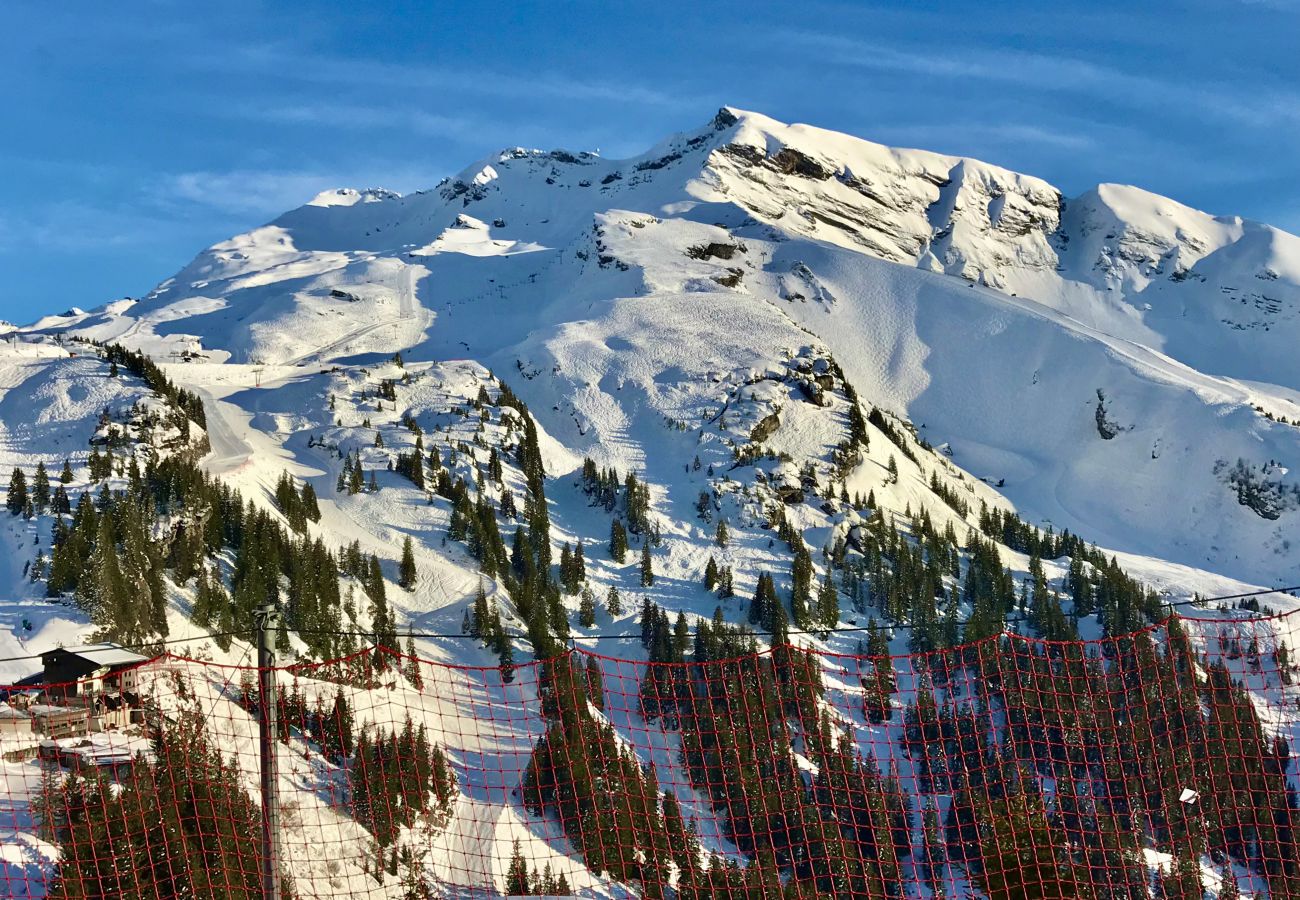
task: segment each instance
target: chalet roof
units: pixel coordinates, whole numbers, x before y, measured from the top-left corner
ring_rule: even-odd
[[[60,718],[89,718],[89,710],[83,707],[73,707],[46,705],[33,705],[30,709],[30,713],[35,717]]]
[[[146,662],[149,658],[110,642],[56,648],[41,654],[42,660],[60,650],[66,653],[80,657],[101,666],[112,667],[130,665]]]

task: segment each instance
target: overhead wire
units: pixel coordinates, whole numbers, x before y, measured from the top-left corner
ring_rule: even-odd
[[[837,627],[824,629],[790,629],[782,633],[786,636],[814,636],[822,639],[837,634],[846,634],[913,630],[925,626],[920,623],[879,623],[875,625]],[[1247,599],[1275,594],[1292,594],[1300,590],[1300,584],[1232,594],[1192,598],[1179,601],[1163,601],[1162,607],[1171,609]],[[253,634],[251,629],[242,629],[133,645],[117,645],[132,651],[156,651],[159,647]],[[480,640],[471,634],[458,632],[403,631],[394,633],[397,638],[430,640],[463,639]],[[376,638],[376,632],[323,629],[292,629],[295,634],[324,636]],[[641,639],[639,631],[574,636],[573,640],[592,641]],[[39,659],[46,654],[31,654],[0,658],[0,663]],[[1002,620],[1008,625],[1029,623],[1033,620],[1025,615]],[[749,633],[757,637],[771,637],[773,632],[754,631]],[[963,620],[951,624],[966,626],[971,620]]]
[[[212,633],[192,637],[172,639],[132,645],[114,644],[118,647],[136,652],[154,652],[160,647],[185,643],[192,643],[225,637],[232,637],[242,635],[252,635],[253,629],[246,629]],[[0,658],[0,663],[38,659],[58,648],[56,647],[42,653]]]
[[[1180,601],[1165,601],[1160,604],[1169,609],[1252,598],[1279,593],[1289,594],[1300,590],[1300,584],[1226,595],[1193,598]],[[792,629],[785,631],[784,635],[803,635],[819,637],[842,633],[859,633],[875,631],[908,630],[925,627],[918,623],[884,624],[806,630]],[[448,633],[412,631],[396,632],[398,639],[414,638],[421,639],[478,639],[472,635],[458,632]],[[574,640],[608,640],[641,639],[639,631],[622,633],[581,635]],[[376,632],[320,630],[297,630],[298,634],[332,635],[374,638]],[[1030,617],[1022,617],[1004,619],[1005,624],[1020,624],[1032,621]],[[772,636],[773,632],[750,632],[755,636]],[[969,619],[953,623],[959,626],[969,625]]]

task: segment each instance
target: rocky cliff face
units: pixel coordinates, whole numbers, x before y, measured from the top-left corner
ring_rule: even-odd
[[[756,114],[723,109],[709,128],[687,139],[673,159],[690,159],[690,151],[706,147],[709,151],[690,188],[701,199],[732,204],[791,235],[816,239],[882,259],[949,275],[1031,299],[1118,337],[1154,344],[1189,364],[1218,373],[1300,388],[1300,366],[1287,344],[1300,338],[1300,238],[1236,217],[1216,217],[1134,187],[1106,184],[1069,199],[1046,181],[973,160],[889,147],[808,126],[787,125]]]
[[[1005,286],[1007,269],[1052,270],[1060,263],[1053,238],[1060,225],[1063,202],[1060,192],[1044,181],[974,161],[918,151],[899,150],[863,141],[845,141],[841,136],[799,126],[787,126],[747,114],[742,118],[725,111],[717,121],[728,125],[730,139],[708,158],[708,180],[722,196],[743,206],[759,219],[781,224],[782,228],[863,251],[888,261],[914,265],[996,287]]]

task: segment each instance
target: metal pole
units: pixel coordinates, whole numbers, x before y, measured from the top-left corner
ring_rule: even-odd
[[[261,708],[260,725],[261,796],[262,804],[262,886],[263,900],[280,900],[279,829],[278,777],[276,761],[278,702],[275,674],[275,649],[281,616],[273,604],[262,604],[255,612],[255,622],[258,634],[259,703]]]

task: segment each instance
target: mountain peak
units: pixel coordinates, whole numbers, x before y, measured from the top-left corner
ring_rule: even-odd
[[[319,207],[350,206],[360,203],[381,202],[387,200],[400,199],[402,195],[396,192],[377,187],[360,190],[349,188],[343,188],[331,189],[320,192],[305,205]]]
[[[791,240],[806,241],[950,276],[1026,299],[1122,339],[1153,344],[1183,362],[1248,380],[1300,385],[1300,364],[1286,343],[1300,331],[1300,265],[1291,236],[1237,218],[1212,216],[1135,187],[1105,184],[1070,199],[1044,180],[973,159],[889,146],[810,125],[785,123],[757,112],[723,105],[703,127],[669,136],[640,155],[619,161],[587,152],[509,148],[480,160],[428,191],[405,197],[380,189],[327,191],[265,228],[215,246],[157,291],[146,304],[169,304],[193,291],[207,292],[307,254],[324,254],[334,265],[356,253],[403,260],[452,246],[439,239],[462,213],[486,225],[475,251],[526,258],[523,248],[556,249],[578,244],[601,220],[624,221],[627,215],[684,215],[707,224],[752,220]]]

